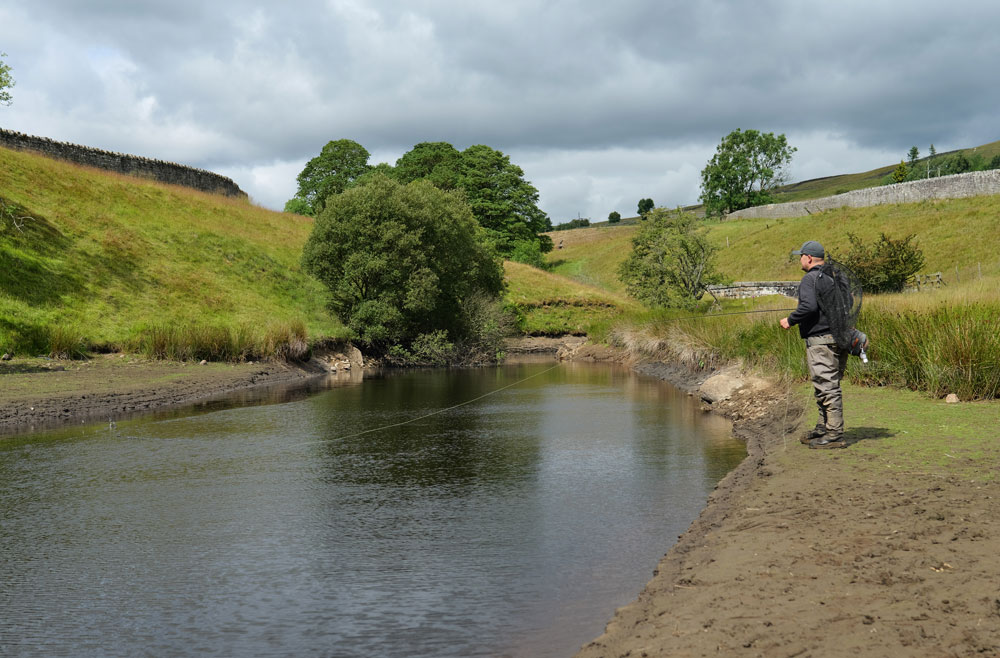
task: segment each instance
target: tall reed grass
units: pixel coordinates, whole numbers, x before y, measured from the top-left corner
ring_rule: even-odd
[[[896,295],[871,298],[864,307],[857,326],[870,337],[869,362],[866,366],[857,358],[850,358],[846,377],[852,382],[873,385],[892,385],[925,392],[938,398],[954,392],[962,400],[1000,399],[1000,296],[983,288],[949,296],[947,292],[931,295]],[[804,344],[795,328],[786,332],[779,327],[778,320],[788,314],[780,308],[794,301],[773,299],[757,309],[768,312],[727,316],[707,314],[694,318],[661,318],[637,326],[621,328],[618,333],[631,331],[661,337],[665,343],[699,352],[701,359],[738,360],[751,367],[758,367],[794,378],[806,378]]]
[[[119,348],[123,350],[142,354],[150,358],[180,360],[207,360],[237,362],[266,359],[302,360],[308,357],[310,350],[305,324],[299,321],[258,328],[244,325],[229,326],[213,325],[145,325],[134,328],[129,336]]]

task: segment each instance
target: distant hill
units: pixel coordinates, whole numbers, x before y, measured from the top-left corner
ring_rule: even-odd
[[[326,292],[317,281],[300,270],[301,248],[312,229],[312,219],[256,207],[244,199],[232,198],[83,167],[32,153],[0,148],[0,352],[44,354],[54,342],[71,349],[139,349],[188,331],[194,342],[250,344],[263,348],[292,329],[312,339],[344,335],[346,330],[326,310]]]

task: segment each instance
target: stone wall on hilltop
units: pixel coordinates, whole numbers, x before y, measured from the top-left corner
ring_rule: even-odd
[[[149,178],[160,182],[184,186],[206,192],[244,198],[248,196],[230,178],[205,170],[170,162],[104,150],[25,134],[0,128],[0,146],[17,150],[38,152],[49,157],[123,174]]]
[[[799,217],[823,211],[845,207],[865,207],[884,204],[910,203],[933,199],[960,198],[1000,194],[1000,170],[986,170],[952,175],[856,190],[823,198],[776,204],[769,204],[740,210],[726,215],[727,219],[748,218],[774,218]]]

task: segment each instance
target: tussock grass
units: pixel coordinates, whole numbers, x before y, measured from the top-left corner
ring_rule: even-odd
[[[262,329],[247,325],[225,326],[190,325],[177,326],[159,325],[137,327],[120,348],[126,351],[141,354],[150,358],[180,360],[220,360],[237,362],[272,358],[284,360],[303,360],[310,352],[305,325],[299,321],[288,324],[273,324]]]
[[[32,154],[0,148],[0,197],[23,218],[18,229],[8,222],[0,225],[0,352],[70,354],[82,351],[133,347],[148,354],[231,359],[301,353],[296,341],[347,337],[348,331],[326,311],[324,287],[300,270],[299,257],[312,225],[311,219],[262,209],[246,201],[94,170]]]

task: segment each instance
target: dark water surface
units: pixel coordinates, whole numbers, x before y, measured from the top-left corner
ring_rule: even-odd
[[[578,364],[533,363],[486,369],[406,372],[356,381],[286,402],[74,428],[0,441],[0,654],[60,656],[567,656],[601,632],[616,607],[634,599],[662,555],[698,514],[710,490],[746,453],[723,420],[700,413],[692,400],[674,388],[619,368]],[[389,429],[370,432],[484,396],[472,403]]]

